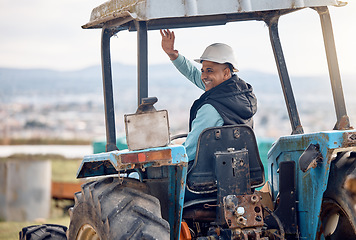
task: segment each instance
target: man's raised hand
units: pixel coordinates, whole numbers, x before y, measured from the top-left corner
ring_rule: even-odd
[[[169,57],[171,60],[175,60],[178,56],[178,51],[174,49],[174,45],[175,37],[174,32],[169,30],[169,29],[164,30],[160,29],[160,33],[162,37],[162,43],[161,41],[162,48]]]

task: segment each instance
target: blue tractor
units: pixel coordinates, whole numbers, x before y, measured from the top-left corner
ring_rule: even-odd
[[[356,145],[356,133],[350,125],[345,106],[328,6],[341,4],[337,1],[323,0],[306,2],[286,1],[224,1],[224,5],[211,1],[202,2],[194,1],[153,0],[129,1],[111,0],[93,9],[89,23],[82,28],[102,28],[101,46],[107,143],[106,152],[85,157],[78,172],[78,178],[112,175],[82,185],[82,191],[75,194],[75,205],[71,210],[71,221],[67,235],[71,239],[282,239],[356,239],[356,215],[351,195],[343,187],[346,177],[355,173]],[[184,147],[171,144],[167,112],[163,110],[157,111],[153,105],[158,99],[148,97],[147,31],[158,29],[224,25],[230,22],[252,20],[265,22],[268,28],[293,133],[278,139],[268,153],[268,169],[263,169],[254,133],[248,126],[240,125],[218,127],[204,130],[199,137],[196,157],[193,162],[188,162]],[[314,133],[304,133],[299,117],[278,33],[278,23],[281,16],[306,9],[311,7],[320,17],[337,119],[334,130]],[[113,35],[125,30],[136,31],[138,39],[138,109],[136,113],[125,115],[128,150],[117,150],[116,143],[110,52],[110,40]],[[264,171],[268,171],[268,180],[264,176]],[[265,184],[264,190],[255,190]]]
[[[109,239],[291,239],[356,239],[356,214],[352,195],[344,187],[346,178],[356,175],[356,133],[350,125],[345,105],[328,7],[338,6],[341,2],[333,0],[304,1],[284,0],[263,1],[259,0],[192,1],[160,0],[109,0],[92,11],[90,22],[84,25],[84,29],[102,29],[101,42],[102,70],[104,93],[107,144],[106,152],[86,156],[78,171],[78,178],[98,177],[95,181],[86,182],[82,187],[82,191],[75,194],[75,206],[69,210],[71,218],[67,236],[70,240]],[[171,144],[174,137],[170,137],[167,111],[155,109],[153,105],[158,99],[148,97],[147,31],[152,30],[221,25],[237,21],[263,21],[268,27],[272,46],[293,134],[278,138],[268,153],[268,169],[263,168],[253,130],[243,124],[206,129],[200,134],[195,161],[188,162],[184,146]],[[278,33],[279,17],[312,8],[320,17],[337,120],[334,129],[315,133],[304,133],[299,117]],[[137,31],[138,47],[138,108],[136,114],[125,114],[126,134],[128,150],[117,150],[116,141],[110,51],[110,38],[124,30]],[[268,179],[265,179],[264,171],[268,171]]]

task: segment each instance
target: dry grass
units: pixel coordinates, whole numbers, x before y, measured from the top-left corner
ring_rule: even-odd
[[[25,227],[33,225],[52,224],[62,225],[68,227],[70,220],[67,210],[68,207],[73,205],[74,202],[66,200],[56,201],[52,199],[51,218],[49,219],[38,219],[34,221],[18,222],[0,222],[0,240],[19,240],[19,232]]]
[[[76,159],[72,159],[68,160],[64,159],[64,160],[59,159],[57,160],[52,160],[52,181],[61,182],[76,182],[80,181],[76,178],[77,171],[80,165],[81,161],[82,160]]]

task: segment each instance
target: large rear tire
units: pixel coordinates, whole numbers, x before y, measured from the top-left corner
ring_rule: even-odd
[[[68,233],[68,239],[75,240],[90,240],[99,239],[103,240],[132,239],[162,239],[166,240],[170,238],[169,233],[169,223],[161,217],[161,211],[158,199],[150,195],[146,184],[140,182],[134,179],[124,179],[122,183],[118,178],[110,177],[101,180],[87,183],[82,186],[82,191],[75,194],[75,205],[70,211],[71,218]]]
[[[352,197],[343,187],[347,176],[355,170],[356,166],[356,161],[355,157],[345,158],[344,153],[331,163],[330,172],[327,189],[324,194],[320,217],[320,234],[324,235],[325,239],[329,240],[340,239],[346,240],[351,239],[356,239],[356,214]]]

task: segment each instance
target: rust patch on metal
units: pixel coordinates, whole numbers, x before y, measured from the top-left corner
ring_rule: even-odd
[[[346,132],[344,133],[343,134],[343,140],[342,147],[347,147],[356,146],[356,132]]]
[[[245,195],[229,195],[223,198],[224,211],[225,219],[230,229],[241,229],[255,227],[262,227],[264,223],[262,213],[263,213],[262,209],[261,200],[260,196],[256,194],[249,194]]]
[[[233,232],[233,239],[253,239],[258,240],[262,239],[261,236],[262,232],[262,228],[252,228],[250,229],[244,229],[242,230],[238,229],[234,231]]]
[[[142,168],[146,167],[145,165],[149,164],[149,166],[157,167],[162,166],[170,165],[172,162],[171,149],[164,149],[166,150],[149,151],[136,153],[138,152],[131,152],[115,156],[115,157],[117,161],[117,169],[122,169],[127,168],[125,169],[131,168],[129,169],[138,168]]]
[[[235,138],[239,138],[240,137],[240,133],[238,128],[237,128],[233,130],[233,135]]]
[[[183,211],[183,218],[186,219],[196,220],[209,221],[214,221],[216,216],[216,214],[215,210],[210,210],[192,209],[188,209]]]
[[[260,198],[261,204],[263,207],[267,207],[272,211],[274,211],[274,204],[272,200],[272,196],[271,196],[270,192],[266,192],[256,191],[255,194],[257,194]],[[269,215],[269,214],[265,209],[263,214],[264,216]]]

